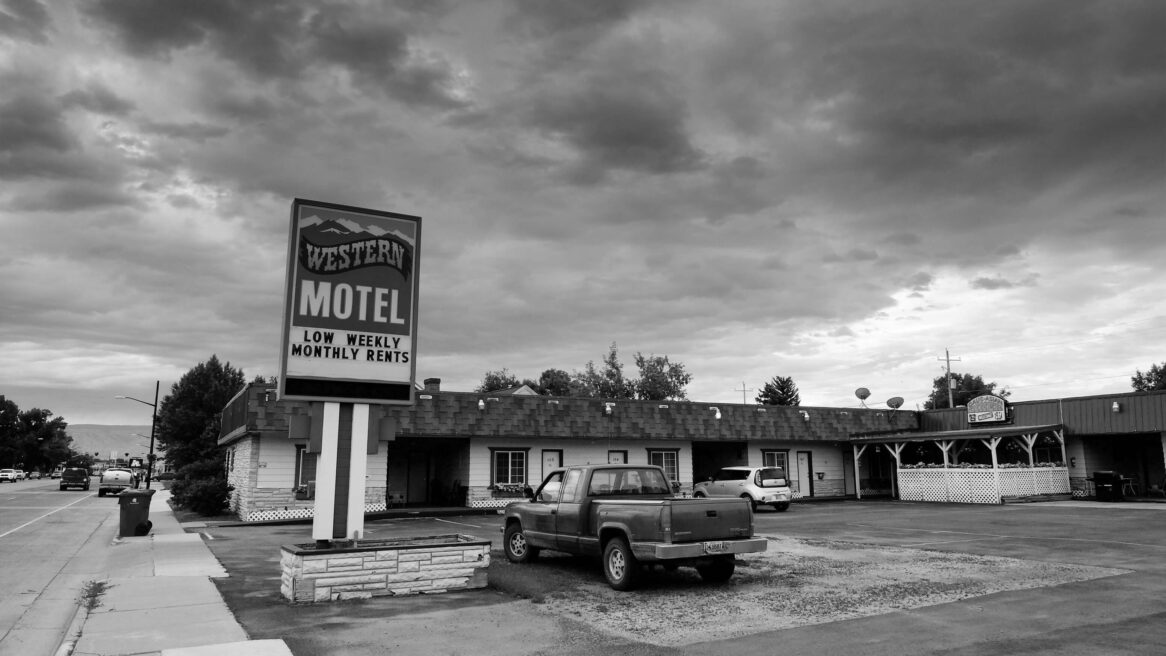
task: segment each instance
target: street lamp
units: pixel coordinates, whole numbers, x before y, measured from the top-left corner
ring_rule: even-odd
[[[132,400],[153,407],[148,461],[146,483],[146,490],[151,489],[152,476],[155,457],[154,452],[158,396],[160,385],[160,381],[156,381],[155,398],[153,403],[132,397],[128,396],[117,396],[116,399],[123,399]]]

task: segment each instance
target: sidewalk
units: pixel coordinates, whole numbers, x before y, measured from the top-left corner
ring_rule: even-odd
[[[110,656],[157,654],[167,656],[292,656],[282,640],[250,641],[210,579],[229,576],[198,534],[185,533],[167,503],[170,495],[167,490],[157,490],[152,498],[149,519],[153,524],[150,536],[119,538],[120,517],[116,512],[100,529],[108,549],[105,571],[97,573],[88,595],[83,595],[75,618],[56,656],[75,654]]]

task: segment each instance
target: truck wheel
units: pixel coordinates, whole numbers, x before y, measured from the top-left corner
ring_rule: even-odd
[[[105,495],[105,490],[103,489],[99,489],[98,494],[99,497],[104,497]]]
[[[706,497],[705,493],[701,492],[695,492],[693,495],[694,498],[706,498]]]
[[[696,569],[704,582],[711,583],[722,583],[726,581],[731,577],[735,570],[735,562],[732,557],[727,558],[721,558],[702,565],[698,565]]]
[[[639,566],[626,540],[620,536],[609,540],[604,550],[603,561],[605,577],[612,588],[621,591],[626,591],[634,589],[636,585],[639,571]]]
[[[789,502],[778,503],[773,505],[774,509],[778,512],[784,512],[788,510],[790,506]]]
[[[511,563],[528,563],[538,557],[539,549],[529,545],[519,523],[515,522],[507,526],[504,536],[503,544],[506,557]]]
[[[751,510],[755,513],[757,509],[757,504],[755,500],[747,494],[741,496],[741,498],[746,500],[749,502]]]

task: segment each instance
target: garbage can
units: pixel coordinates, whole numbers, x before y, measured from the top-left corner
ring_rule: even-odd
[[[119,494],[120,518],[119,537],[143,536],[147,535],[152,527],[152,523],[149,519],[149,510],[151,499],[156,490],[138,490],[126,489]]]
[[[1092,480],[1094,484],[1096,497],[1098,501],[1105,501],[1110,502],[1123,500],[1123,496],[1121,484],[1121,477],[1116,472],[1110,471],[1097,471],[1093,473]]]

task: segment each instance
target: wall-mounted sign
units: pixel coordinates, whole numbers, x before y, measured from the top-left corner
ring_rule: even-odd
[[[1006,403],[1003,398],[993,395],[983,395],[972,399],[966,405],[969,424],[980,424],[1007,421]]]
[[[298,400],[408,405],[413,403],[417,338],[418,260],[421,226],[420,217],[299,199],[292,204],[280,363],[279,397]]]

